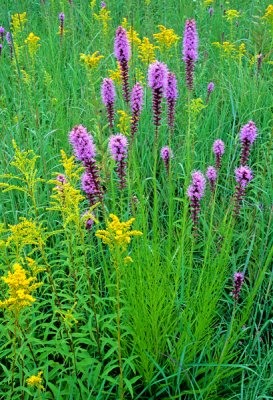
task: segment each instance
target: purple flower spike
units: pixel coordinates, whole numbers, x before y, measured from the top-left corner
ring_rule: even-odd
[[[194,64],[198,58],[198,36],[196,27],[196,23],[194,19],[189,19],[191,20],[186,20],[183,43],[183,60],[186,65],[186,82],[187,86],[190,91],[193,89],[194,71]]]
[[[153,116],[154,122],[156,129],[156,139],[158,135],[158,129],[160,125],[162,110],[162,105],[163,95],[166,89],[167,85],[167,79],[168,71],[167,66],[163,63],[157,61],[149,65],[148,76],[148,85],[152,88],[153,102]]]
[[[2,50],[3,46],[4,45],[0,44],[0,57],[2,54]]]
[[[85,221],[85,227],[87,231],[90,231],[94,224],[94,220],[92,218],[88,217],[86,217],[90,215],[90,211],[86,210],[88,211],[85,211],[82,215],[82,219],[86,220]],[[95,214],[91,213],[91,217],[92,216]]]
[[[4,35],[5,31],[4,27],[0,26],[0,36],[2,43],[4,39]]]
[[[128,152],[128,143],[127,139],[124,135],[120,134],[116,134],[118,135],[113,135],[110,137],[109,144],[109,148],[112,158],[116,161],[117,165],[116,170],[118,176],[119,182],[119,187],[121,190],[125,188],[126,184],[126,160]]]
[[[131,98],[132,121],[131,126],[131,133],[132,137],[134,136],[137,131],[140,114],[142,110],[143,104],[143,87],[137,82],[132,89]]]
[[[93,137],[89,135],[86,128],[81,125],[74,127],[69,136],[70,143],[72,144],[76,158],[83,162],[86,171],[83,175],[82,182],[82,188],[87,194],[91,205],[95,204],[97,200],[98,201],[102,201],[102,189],[100,184],[98,171],[97,169],[95,157],[96,155],[96,150],[95,145],[93,141]]]
[[[69,138],[71,144],[73,148],[76,158],[84,163],[85,165],[96,156],[96,150],[95,145],[93,141],[93,137],[92,136],[88,134],[87,130],[84,126],[80,125],[74,127],[70,133]]]
[[[248,166],[240,166],[239,168],[235,169],[235,176],[237,184],[235,188],[235,193],[234,198],[235,196],[234,216],[238,216],[240,211],[242,201],[245,195],[245,191],[248,184],[253,178],[252,172]]]
[[[210,183],[210,188],[212,193],[214,193],[215,189],[215,185],[217,178],[217,171],[213,166],[209,166],[207,170],[206,175]]]
[[[208,11],[211,18],[213,16],[214,12],[214,11],[213,7],[210,7]]]
[[[241,165],[246,165],[247,161],[248,162],[251,146],[256,139],[258,130],[254,122],[253,121],[249,121],[249,123],[243,126],[240,132],[240,140],[242,145],[241,154]]]
[[[207,90],[207,94],[206,103],[208,103],[211,93],[214,91],[215,86],[213,82],[210,82],[208,85]]]
[[[56,179],[60,184],[61,185],[57,185],[56,188],[60,194],[61,193],[63,192],[63,185],[67,183],[66,177],[63,174],[59,174],[56,178]]]
[[[60,13],[58,17],[61,24],[63,23],[65,18],[65,14],[64,13]]]
[[[101,88],[101,92],[102,100],[107,110],[107,116],[109,124],[110,129],[113,131],[114,127],[114,102],[116,94],[113,80],[109,78],[104,78],[103,81]]]
[[[62,43],[62,39],[64,31],[64,23],[65,15],[62,11],[62,13],[60,13],[58,17],[60,22],[59,30],[60,36],[60,40]]]
[[[101,3],[101,8],[106,8],[106,4],[103,0]]]
[[[127,35],[127,31],[120,25],[116,31],[114,47],[114,52],[117,59],[120,65],[122,79],[123,87],[123,94],[125,100],[128,104],[130,99],[129,90],[129,70],[128,63],[130,59],[131,54],[131,50],[129,41]]]
[[[165,96],[166,96],[168,111],[168,125],[170,129],[171,133],[173,133],[174,125],[175,106],[177,101],[178,95],[177,84],[177,80],[175,74],[169,72],[167,76],[167,81],[166,92]]]
[[[219,139],[217,139],[213,144],[213,151],[215,155],[216,161],[216,166],[217,170],[219,170],[221,166],[221,160],[225,150],[225,146],[223,141]]]
[[[169,173],[169,171],[170,159],[173,158],[173,151],[167,146],[166,146],[162,148],[160,154],[165,166],[167,173],[168,175]]]
[[[196,235],[196,232],[199,218],[200,206],[200,201],[204,194],[206,182],[205,178],[201,172],[199,171],[194,171],[192,174],[192,182],[190,186],[188,188],[187,193],[190,199],[190,204],[191,216],[193,223],[193,229]]]
[[[234,275],[233,280],[234,278],[234,290],[232,291],[232,295],[236,302],[237,302],[239,298],[239,294],[240,294],[244,279],[244,274],[240,272],[236,272]]]
[[[11,36],[10,32],[7,32],[6,35],[6,40],[9,46],[10,50],[10,57],[12,60],[13,56],[13,49]]]

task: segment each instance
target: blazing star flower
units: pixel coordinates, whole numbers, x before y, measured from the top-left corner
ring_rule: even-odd
[[[216,166],[217,170],[219,170],[221,166],[221,159],[223,155],[225,150],[225,146],[223,141],[219,139],[217,139],[213,144],[213,151],[215,155],[216,161]]]
[[[4,27],[0,26],[0,36],[2,43],[4,39],[4,35],[5,31]]]
[[[172,133],[173,133],[174,124],[175,106],[177,101],[178,95],[177,85],[177,81],[176,77],[174,73],[169,72],[167,76],[167,81],[165,97],[166,97],[168,110],[168,125]]]
[[[183,60],[186,66],[186,82],[187,86],[190,91],[193,89],[194,71],[194,64],[198,58],[198,36],[196,27],[196,23],[194,19],[186,20],[183,43]]]
[[[131,136],[133,137],[136,132],[137,132],[139,119],[141,111],[142,111],[143,103],[143,87],[137,82],[132,89],[131,98],[131,109],[132,113],[131,132]]]
[[[256,139],[258,130],[254,122],[253,121],[249,121],[249,123],[243,126],[240,132],[240,140],[242,145],[241,156],[241,165],[246,165],[247,162],[249,157],[251,146],[254,142]]]
[[[243,284],[244,278],[244,274],[240,272],[236,272],[234,275],[233,280],[234,278],[234,289],[232,293],[233,298],[237,301],[238,301],[241,290]]]
[[[194,171],[192,174],[192,182],[190,186],[188,187],[187,194],[189,196],[190,200],[190,204],[191,216],[193,223],[193,228],[196,233],[199,218],[200,206],[200,201],[204,194],[206,182],[205,178],[201,172],[199,171]]]
[[[87,163],[94,158],[95,158],[96,154],[96,150],[93,138],[90,134],[88,134],[87,130],[84,126],[80,125],[74,127],[70,133],[69,138],[71,144],[74,150],[74,153],[77,159],[81,161],[85,164]]]
[[[114,48],[114,52],[117,59],[120,65],[123,87],[123,94],[125,100],[128,104],[130,99],[129,92],[129,70],[128,63],[130,59],[131,55],[131,49],[126,30],[121,26],[119,26],[116,32]]]
[[[162,148],[160,154],[165,166],[168,175],[169,172],[169,169],[170,159],[173,158],[173,151],[167,146],[163,147]]]
[[[104,78],[103,81],[101,88],[101,92],[102,100],[104,104],[106,107],[108,120],[110,129],[113,130],[114,128],[114,102],[116,94],[113,80],[109,78]]]
[[[117,165],[116,171],[118,176],[120,189],[124,189],[126,185],[126,160],[128,152],[128,143],[127,139],[124,135],[118,134],[116,135],[112,135],[110,138],[109,143],[109,147],[110,153],[113,159],[116,161]]]
[[[213,166],[209,166],[207,170],[206,175],[210,183],[210,187],[212,194],[215,190],[215,185],[217,178],[217,171]]]
[[[210,82],[207,87],[207,94],[206,103],[210,102],[209,101],[210,96],[211,94],[214,90],[215,85],[214,84],[213,82]]]
[[[242,201],[245,195],[245,191],[248,184],[253,178],[252,172],[248,166],[242,166],[242,164],[239,168],[235,169],[235,176],[237,184],[235,188],[235,195],[234,216],[238,216],[240,211]]]
[[[157,61],[149,65],[148,76],[148,85],[152,88],[153,100],[153,112],[154,124],[156,128],[156,138],[158,135],[158,128],[160,125],[162,110],[162,102],[164,93],[166,89],[167,83],[167,77],[168,71],[167,66],[163,63]]]

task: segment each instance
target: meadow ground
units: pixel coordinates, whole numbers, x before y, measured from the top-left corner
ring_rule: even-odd
[[[168,0],[109,1],[65,0],[1,0],[0,19],[0,65],[1,69],[0,118],[0,248],[0,399],[7,399],[212,399],[273,399],[272,298],[273,237],[272,224],[273,168],[272,106],[273,36],[273,5],[268,1]]]

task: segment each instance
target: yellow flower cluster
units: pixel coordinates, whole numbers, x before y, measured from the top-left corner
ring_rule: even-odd
[[[40,37],[36,36],[35,36],[33,32],[31,32],[28,37],[25,41],[25,44],[27,44],[29,53],[31,57],[34,57],[37,51],[40,46],[40,45],[38,42],[40,41]]]
[[[241,43],[237,48],[235,44],[228,41],[226,41],[222,43],[222,44],[218,42],[213,42],[212,44],[214,45],[222,51],[222,54],[224,57],[238,59],[241,61],[242,57],[246,54],[246,48],[245,43]]]
[[[13,267],[14,273],[8,272],[8,277],[2,277],[2,279],[9,287],[8,292],[9,296],[8,300],[0,301],[0,307],[6,308],[17,313],[22,309],[26,307],[30,306],[37,300],[30,294],[35,290],[43,284],[41,283],[34,283],[38,278],[34,277],[27,278],[26,271],[22,268],[20,264],[16,263]]]
[[[11,234],[7,237],[6,246],[9,247],[12,245],[16,248],[18,255],[22,249],[27,245],[33,245],[37,247],[37,248],[41,248],[44,244],[43,235],[44,229],[37,223],[22,217],[20,222],[15,225],[9,225],[10,231]]]
[[[30,84],[31,80],[31,76],[23,69],[21,69],[20,72],[21,72],[23,81],[28,85]]]
[[[127,250],[127,248],[131,241],[131,237],[136,236],[141,236],[142,232],[135,230],[131,230],[131,226],[135,219],[136,218],[132,218],[126,222],[121,222],[118,217],[113,214],[109,214],[112,221],[107,221],[107,226],[105,230],[99,230],[96,232],[96,236],[102,239],[103,243],[108,245],[111,251],[117,249],[123,253]]]
[[[89,69],[92,69],[98,67],[100,60],[105,57],[104,56],[100,55],[98,50],[91,55],[87,55],[82,53],[80,55],[80,60],[84,62],[85,66]]]
[[[21,32],[23,29],[27,21],[27,13],[25,12],[21,13],[21,14],[19,13],[13,14],[11,18],[11,26],[13,34],[16,35],[16,33]]]
[[[179,36],[175,34],[175,33],[173,29],[168,29],[164,26],[162,25],[158,25],[158,27],[160,31],[159,33],[153,34],[153,36],[158,44],[161,51],[166,49],[168,50],[179,40]]]
[[[122,82],[122,77],[121,70],[119,62],[117,62],[117,66],[116,70],[108,70],[109,76],[112,80],[114,80],[119,86]]]
[[[240,12],[236,10],[230,9],[225,12],[225,17],[227,20],[227,21],[231,22],[235,19],[239,18],[240,16]]]
[[[206,108],[206,106],[201,98],[196,98],[198,99],[192,99],[188,107],[188,112],[190,112],[196,116],[205,108]]]
[[[265,13],[263,17],[262,18],[266,19],[270,22],[273,23],[273,6],[271,3],[267,8]]]
[[[149,64],[155,61],[156,59],[155,54],[155,50],[159,48],[159,47],[152,44],[147,37],[144,37],[141,43],[138,48],[139,52],[139,57],[143,63],[148,64]]]
[[[44,373],[41,371],[40,371],[37,376],[33,375],[30,378],[26,379],[26,381],[27,385],[38,389],[39,390],[44,390],[44,388],[42,384],[42,379],[41,375]]]
[[[110,11],[105,8],[107,7],[102,7],[99,12],[99,14],[95,14],[94,12],[94,18],[99,21],[102,25],[103,27],[103,31],[105,35],[107,33],[109,21],[113,18],[110,17]]]
[[[128,39],[131,42],[133,42],[138,45],[141,43],[141,39],[139,37],[139,33],[134,30],[132,26],[128,26],[128,23],[127,18],[123,18],[123,20],[121,25],[125,30],[126,28]]]
[[[213,4],[215,0],[204,0],[204,4],[205,6],[209,6]]]
[[[130,128],[130,127],[132,120],[131,116],[124,111],[123,110],[119,110],[118,109],[117,114],[120,115],[119,120],[119,124],[118,122],[117,126],[122,134],[127,135]]]

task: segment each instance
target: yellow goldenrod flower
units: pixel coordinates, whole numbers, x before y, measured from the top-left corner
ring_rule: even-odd
[[[204,0],[204,5],[207,6],[208,6],[214,3],[215,0]]]
[[[33,276],[35,277],[41,272],[45,271],[46,269],[47,268],[37,265],[37,262],[33,259],[29,257],[26,257],[26,260],[28,264],[28,266]]]
[[[63,319],[64,323],[65,323],[71,328],[73,325],[78,323],[78,320],[74,317],[73,313],[76,307],[77,303],[78,302],[75,302],[72,308],[68,310],[65,312],[61,310],[56,310],[56,313],[61,315],[61,316]]]
[[[94,18],[100,22],[101,23],[102,23],[104,35],[105,34],[107,33],[109,21],[113,18],[110,17],[110,11],[105,8],[107,7],[102,7],[100,10],[99,14],[95,14],[94,12]]]
[[[17,250],[17,254],[27,245],[32,245],[40,249],[44,244],[43,233],[44,235],[44,230],[41,225],[37,223],[23,217],[19,219],[22,221],[15,225],[9,225],[10,234],[7,239],[6,244],[7,248],[13,245]]]
[[[270,22],[273,23],[273,5],[270,4],[267,8],[265,13],[263,17],[262,18],[266,19]]]
[[[117,62],[117,69],[115,70],[108,70],[109,76],[109,77],[113,80],[119,85],[121,85],[122,81],[122,79],[121,70],[119,62]]]
[[[26,381],[27,385],[38,389],[39,390],[44,390],[44,388],[42,384],[42,379],[41,375],[44,373],[41,371],[40,371],[37,376],[33,375],[30,378],[26,379]]]
[[[230,9],[225,12],[225,17],[227,20],[227,21],[231,22],[235,19],[239,18],[240,16],[240,12],[236,10]]]
[[[91,0],[90,4],[90,8],[93,10],[95,8],[96,4],[96,0]]]
[[[11,18],[11,29],[14,35],[16,35],[16,33],[21,32],[24,28],[25,25],[27,21],[27,17],[26,19],[27,13],[25,12],[21,13],[21,14],[19,13],[13,14]]]
[[[212,44],[216,46],[223,51],[223,53],[227,56],[231,56],[236,52],[236,48],[234,44],[230,42],[226,41],[222,43],[224,44],[220,44],[219,42],[213,42]]]
[[[155,49],[158,49],[159,47],[152,44],[147,37],[144,37],[141,43],[138,47],[139,51],[139,57],[143,63],[149,64],[155,61],[156,60],[155,53]]]
[[[131,27],[127,30],[127,34],[129,42],[134,43],[137,45],[141,44],[141,39],[139,37],[139,33],[134,30],[133,27]]]
[[[90,69],[92,69],[98,67],[100,60],[105,57],[101,55],[99,55],[99,51],[97,51],[92,54],[93,55],[88,55],[81,53],[80,56],[80,60],[84,62],[85,66]]]
[[[23,81],[28,85],[30,84],[31,80],[31,78],[29,74],[23,69],[21,69],[20,73],[21,71]]]
[[[237,55],[236,55],[240,62],[241,62],[242,58],[246,53],[246,47],[245,43],[241,43],[237,49],[236,48],[237,52]]]
[[[136,236],[141,236],[142,232],[134,230],[130,230],[131,226],[135,219],[136,218],[132,218],[126,222],[121,222],[118,217],[113,214],[109,214],[112,221],[107,220],[107,226],[105,230],[99,230],[96,232],[96,236],[102,239],[103,243],[108,245],[111,251],[117,249],[121,251],[121,253],[126,252],[127,248],[131,241],[131,237]]]
[[[34,57],[37,51],[40,46],[40,45],[38,42],[40,41],[40,37],[36,36],[35,36],[33,32],[31,32],[28,37],[25,41],[25,44],[27,44],[29,53],[30,53],[31,57]]]
[[[126,112],[122,110],[118,110],[116,114],[120,115],[119,120],[119,124],[118,122],[117,126],[122,134],[127,135],[131,125],[132,120],[131,116],[126,113]]]
[[[146,78],[142,70],[138,68],[135,69],[136,77],[136,81],[140,83],[144,86],[146,85]]]
[[[177,43],[178,39],[179,41],[179,36],[175,34],[173,29],[168,29],[164,26],[162,25],[158,25],[158,27],[160,31],[159,33],[153,34],[153,36],[157,42],[159,46],[160,50],[169,49],[170,49],[173,44]]]
[[[198,99],[192,99],[188,107],[188,111],[197,116],[206,106],[201,98],[196,98]]]
[[[16,263],[13,267],[14,273],[8,272],[8,277],[2,277],[2,280],[7,284],[9,288],[8,290],[9,298],[3,301],[0,301],[0,307],[6,308],[17,313],[22,309],[26,307],[30,306],[37,300],[30,294],[35,290],[43,284],[41,283],[34,283],[38,278],[34,277],[27,278],[26,271],[22,268],[20,264]]]
[[[127,18],[123,18],[123,20],[121,24],[122,27],[127,30],[128,28],[128,23]]]

